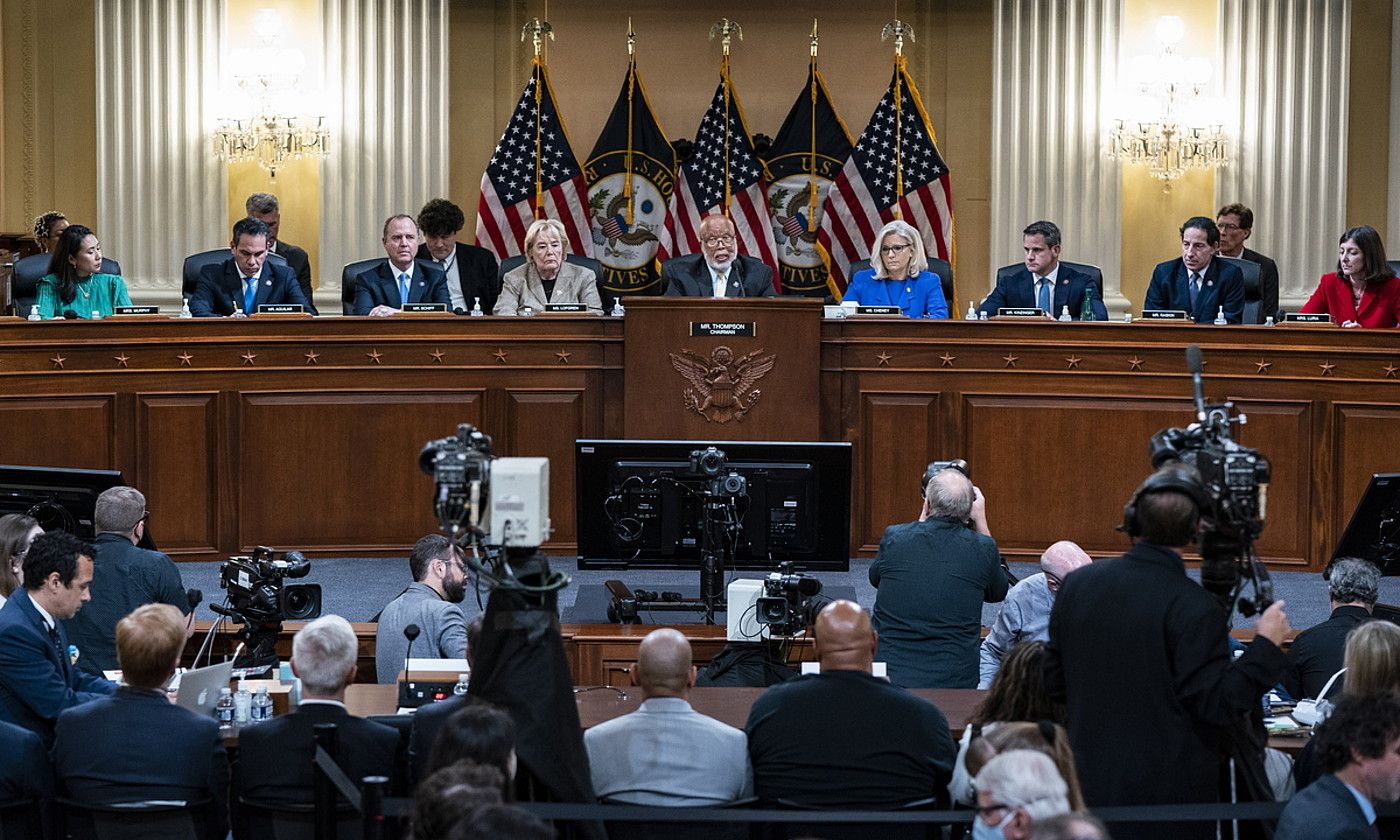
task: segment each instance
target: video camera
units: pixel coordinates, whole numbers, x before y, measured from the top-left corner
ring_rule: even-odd
[[[317,584],[285,585],[284,580],[304,578],[310,572],[310,562],[298,551],[285,552],[278,560],[273,549],[259,545],[251,556],[231,556],[221,568],[220,586],[228,592],[228,607],[214,606],[214,611],[246,624],[259,624],[295,620],[307,620],[319,617],[321,610],[321,587]]]
[[[768,626],[771,634],[777,636],[790,636],[798,634],[811,624],[815,613],[813,599],[820,594],[822,587],[820,580],[804,574],[791,572],[791,563],[783,563],[780,571],[771,573],[762,581],[764,594],[757,598],[755,605],[755,619],[758,624]]]

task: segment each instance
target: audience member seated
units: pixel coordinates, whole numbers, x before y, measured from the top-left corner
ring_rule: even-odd
[[[516,315],[544,311],[547,304],[584,304],[591,313],[602,314],[602,305],[597,288],[597,276],[591,269],[567,262],[568,240],[564,226],[556,219],[538,219],[528,227],[524,242],[525,261],[518,267],[506,273],[503,278],[503,287],[492,311],[496,315]]]
[[[1051,545],[1040,557],[1041,571],[1022,580],[1011,588],[993,625],[981,645],[978,689],[989,688],[1005,654],[1021,640],[1047,641],[1049,620],[1055,597],[1065,577],[1075,570],[1091,563],[1093,559],[1076,544],[1070,541],[1060,541]]]
[[[698,230],[702,253],[674,257],[662,263],[660,281],[666,296],[687,296],[720,298],[774,297],[777,293],[774,287],[772,269],[757,258],[738,254],[736,229],[731,219],[719,214],[711,214],[701,220]]]
[[[313,298],[313,282],[309,256],[305,250],[280,238],[280,202],[275,194],[261,192],[250,195],[245,203],[245,211],[248,217],[261,221],[268,226],[267,242],[268,252],[282,257],[295,275],[297,284],[309,306],[308,311],[318,315]]]
[[[807,806],[893,808],[943,794],[956,753],[945,716],[932,704],[871,675],[878,639],[864,610],[852,601],[836,600],[820,611],[815,624],[815,648],[822,672],[803,676],[770,687],[753,703],[746,726],[756,795],[767,801],[786,801]]]
[[[1086,813],[1071,813],[1046,817],[1036,820],[1032,828],[1031,840],[1112,840],[1104,824],[1095,817]]]
[[[1015,840],[1029,840],[1034,824],[1037,820],[1070,812],[1066,785],[1050,758],[1042,753],[1029,750],[1012,750],[993,757],[975,778],[977,797],[976,817],[973,829],[974,837],[994,836]]]
[[[468,643],[465,618],[461,605],[465,597],[468,575],[461,553],[442,535],[432,534],[419,539],[408,558],[413,582],[380,612],[376,630],[376,677],[380,684],[394,684],[410,652],[418,658],[445,659],[464,659],[467,655]],[[411,645],[403,630],[410,624],[418,626],[420,632]]]
[[[33,224],[33,234],[41,253],[53,253],[57,248],[58,242],[62,234],[71,224],[61,211],[51,210],[37,216]]]
[[[488,838],[499,838],[503,840],[554,840],[556,833],[549,825],[525,810],[508,805],[488,805],[473,810],[469,816],[459,822],[449,834],[445,836],[446,840],[484,840]]]
[[[1316,290],[1299,311],[1303,313],[1327,314],[1344,327],[1390,328],[1400,325],[1400,280],[1387,261],[1379,233],[1372,227],[1364,225],[1346,230],[1339,242],[1337,272],[1322,275]]]
[[[466,761],[496,769],[506,782],[500,793],[509,801],[511,791],[510,784],[516,776],[517,758],[515,751],[516,729],[514,721],[506,712],[486,702],[478,702],[461,709],[451,716],[440,730],[433,744],[425,770],[425,776],[456,763]]]
[[[1365,840],[1369,838],[1394,837],[1395,826],[1378,826],[1376,806],[1400,801],[1400,699],[1394,693],[1370,696],[1348,696],[1341,699],[1329,719],[1320,726],[1313,739],[1322,776],[1288,801],[1278,824],[1274,840]]]
[[[995,316],[1000,308],[1022,308],[1039,307],[1049,317],[1058,317],[1066,308],[1071,318],[1080,320],[1086,292],[1090,295],[1094,320],[1107,320],[1107,311],[1102,300],[1102,291],[1092,277],[1060,262],[1061,232],[1052,221],[1036,221],[1023,230],[1024,269],[1006,276],[1000,276],[994,288],[978,309],[989,317]]]
[[[111,316],[117,306],[130,306],[131,302],[124,280],[118,275],[102,273],[102,246],[93,231],[81,225],[72,225],[63,230],[49,264],[48,274],[39,280],[34,308],[43,319],[74,317],[82,319]]]
[[[972,711],[960,741],[949,790],[953,802],[970,807],[974,802],[971,780],[973,774],[966,763],[970,745],[981,736],[988,735],[1009,722],[1047,720],[1057,724],[1066,723],[1066,713],[1063,704],[1052,701],[1046,694],[1043,675],[1045,642],[1027,640],[1019,643],[1009,652],[986,694]]]
[[[210,836],[223,836],[227,830],[228,763],[218,721],[169,702],[165,689],[176,671],[186,640],[185,620],[177,608],[163,604],[146,604],[120,620],[116,627],[116,650],[124,680],[114,694],[64,711],[58,718],[52,762],[62,795],[86,805],[160,800],[209,801]]]
[[[358,644],[349,622],[337,615],[325,615],[308,624],[294,635],[291,668],[302,684],[301,703],[292,713],[240,730],[238,760],[234,771],[233,798],[270,806],[303,805],[312,803],[314,740],[313,727],[324,722],[337,725],[338,764],[357,785],[365,776],[376,775],[394,778],[399,741],[395,728],[351,715],[344,706],[345,688],[355,679]]]
[[[419,247],[418,225],[410,215],[398,214],[385,221],[382,243],[389,260],[361,273],[355,280],[354,315],[389,316],[399,312],[405,303],[434,303],[450,306],[451,301],[443,271],[414,259]]]
[[[868,577],[877,590],[873,621],[881,637],[881,659],[887,663],[887,675],[894,685],[911,688],[974,688],[978,682],[978,653],[982,603],[1003,601],[1008,591],[1008,581],[987,524],[984,498],[966,475],[952,468],[937,472],[927,483],[920,521],[887,527]]]
[[[453,310],[470,311],[478,301],[483,312],[492,312],[500,291],[497,285],[498,265],[494,255],[487,249],[457,241],[456,237],[465,225],[465,215],[461,208],[446,199],[433,198],[424,205],[416,219],[424,239],[416,254],[418,260],[431,260],[444,272]]]
[[[1238,268],[1213,259],[1220,240],[1220,233],[1213,220],[1197,215],[1189,219],[1181,226],[1182,257],[1158,264],[1152,273],[1143,308],[1150,310],[1179,310],[1187,312],[1190,319],[1199,324],[1213,324],[1222,307],[1227,323],[1241,324],[1244,305],[1243,277]]]
[[[90,598],[89,589],[93,574],[93,546],[61,530],[40,535],[29,548],[24,560],[22,589],[15,592],[0,610],[0,720],[24,727],[40,735],[46,749],[52,746],[54,723],[63,710],[113,693],[116,684],[79,670],[72,661],[77,654],[60,622],[75,615]]]
[[[1331,563],[1326,574],[1331,614],[1327,620],[1304,631],[1294,639],[1289,651],[1290,668],[1285,673],[1284,686],[1294,698],[1316,698],[1332,676],[1342,669],[1347,636],[1357,626],[1371,619],[1378,593],[1381,571],[1369,561],[1352,558],[1340,558]],[[1345,674],[1329,689],[1329,696],[1335,699],[1343,691]]]
[[[23,562],[29,547],[38,536],[45,532],[34,518],[23,514],[6,514],[0,518],[0,608],[8,598],[22,586]]]
[[[231,257],[222,262],[203,266],[195,290],[189,299],[190,313],[196,317],[232,316],[237,317],[256,314],[258,305],[299,304],[308,312],[314,312],[309,299],[304,294],[291,267],[268,259],[269,227],[257,218],[240,219],[233,227],[230,245]]]
[[[696,675],[690,642],[678,631],[667,627],[650,632],[639,645],[635,674],[644,699],[638,710],[592,727],[584,733],[594,792],[600,798],[642,805],[705,806],[743,798],[753,791],[745,732],[694,711],[687,700]]]
[[[1014,750],[1030,750],[1043,753],[1053,761],[1060,776],[1065,782],[1067,791],[1066,795],[1071,807],[1076,810],[1083,810],[1085,806],[1073,754],[1066,731],[1062,725],[1043,719],[1034,723],[1021,721],[1004,723],[985,735],[974,740],[968,752],[967,771],[974,778],[994,756]]]
[[[49,756],[41,738],[35,733],[17,725],[0,721],[0,806],[28,800],[44,800],[53,796],[52,773]]]
[[[1346,680],[1344,693],[1338,693],[1335,686],[1327,695],[1333,703],[1343,696],[1369,697],[1387,694],[1400,694],[1400,627],[1388,621],[1375,620],[1365,622],[1352,629],[1346,638],[1343,659]],[[1318,768],[1315,737],[1307,743],[1296,757],[1293,771],[1297,789],[1301,790],[1316,781],[1322,771]]]
[[[1243,245],[1252,235],[1254,215],[1251,209],[1239,203],[1232,203],[1219,208],[1215,221],[1220,234],[1220,246],[1217,253],[1221,256],[1247,260],[1260,265],[1259,286],[1261,318],[1271,317],[1278,318],[1279,279],[1277,266],[1274,260]]]
[[[94,515],[95,539],[90,603],[74,617],[62,623],[81,655],[77,660],[78,667],[97,675],[118,667],[115,639],[118,621],[138,607],[150,603],[168,604],[187,614],[191,611],[178,569],[168,555],[136,547],[144,535],[149,515],[144,495],[133,487],[119,486],[104,491],[97,499]]]
[[[439,732],[446,726],[448,720],[459,711],[471,705],[488,703],[476,695],[469,693],[450,697],[420,707],[412,718],[409,748],[409,764],[411,779],[420,780],[426,777],[428,763]],[[469,669],[474,665],[474,652],[482,631],[482,615],[478,615],[466,624],[467,658]]]
[[[898,306],[908,318],[947,319],[950,307],[944,296],[940,278],[929,270],[923,241],[918,231],[906,222],[895,219],[880,229],[870,246],[873,268],[856,272],[845,292],[842,302],[853,302],[865,306]]]
[[[461,821],[470,817],[477,808],[503,804],[501,793],[507,783],[498,769],[466,761],[460,761],[442,768],[427,777],[415,790],[412,820],[412,840],[441,840]]]

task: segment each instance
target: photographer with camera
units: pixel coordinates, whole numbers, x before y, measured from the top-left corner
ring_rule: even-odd
[[[1219,802],[1223,769],[1229,748],[1264,694],[1283,674],[1287,661],[1279,646],[1290,629],[1280,601],[1267,606],[1259,620],[1254,642],[1232,663],[1227,646],[1228,617],[1222,602],[1188,577],[1180,550],[1198,539],[1214,501],[1194,468],[1170,461],[1141,483],[1124,511],[1124,528],[1134,541],[1127,554],[1080,569],[1064,582],[1051,613],[1045,675],[1051,697],[1068,703],[1068,729],[1089,807]],[[1215,837],[1215,827],[1208,823],[1133,824],[1129,830],[1134,837]]]
[[[881,651],[891,683],[906,688],[975,688],[978,682],[982,602],[1001,602],[1010,588],[996,545],[987,526],[984,498],[965,472],[966,465],[951,461],[947,468],[936,470],[926,481],[924,503],[919,521],[890,526],[884,535],[868,576],[878,591],[872,615],[881,640]]]
[[[422,633],[414,639],[413,648],[422,658],[443,659],[464,659],[467,655],[467,623],[462,607],[469,578],[461,554],[446,537],[431,533],[417,541],[409,558],[409,566],[414,581],[382,610],[377,620],[376,639],[376,673],[379,684],[393,684],[404,667],[410,643],[403,633],[407,626],[416,625]]]

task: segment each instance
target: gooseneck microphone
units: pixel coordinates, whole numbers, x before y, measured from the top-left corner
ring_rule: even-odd
[[[75,320],[79,317],[75,311],[71,309],[67,309],[63,311],[62,316],[64,319],[71,320]]]
[[[1204,423],[1206,419],[1206,413],[1203,392],[1202,376],[1203,366],[1203,359],[1201,350],[1198,345],[1192,344],[1186,347],[1186,358],[1189,369],[1192,375],[1195,407],[1198,421]]]
[[[411,623],[404,627],[403,634],[409,643],[406,653],[404,670],[406,679],[408,677],[409,665],[411,658],[411,651],[414,641],[418,638],[421,633],[420,627],[416,623]]]

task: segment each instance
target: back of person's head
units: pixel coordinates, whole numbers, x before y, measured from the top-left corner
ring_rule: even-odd
[[[977,774],[973,783],[976,791],[988,793],[994,801],[1011,809],[1024,811],[1033,823],[1042,818],[1071,811],[1066,785],[1051,759],[1043,753],[1029,750],[1012,750],[993,757]]]
[[[446,766],[432,773],[419,784],[415,792],[412,822],[412,840],[437,840],[447,835],[451,828],[479,807],[503,804],[501,794],[506,780],[498,769],[468,761],[461,761]]]
[[[1043,753],[1053,761],[1067,788],[1067,794],[1071,807],[1076,810],[1082,810],[1085,806],[1075,764],[1074,755],[1065,728],[1048,720],[1042,720],[1037,722],[1013,722],[998,725],[980,739],[985,742],[985,749],[979,751],[980,759],[974,762],[970,748],[967,764],[968,772],[974,776],[989,760],[991,756],[1015,750],[1031,750]]]
[[[133,688],[144,689],[162,689],[177,665],[185,643],[185,623],[179,609],[167,604],[145,604],[118,621],[115,631],[116,654],[125,682]]]
[[[507,781],[514,778],[516,730],[515,723],[507,712],[487,703],[473,703],[451,715],[442,727],[432,748],[427,767],[428,773],[462,760],[467,760],[496,768]]]
[[[1344,651],[1345,693],[1351,695],[1371,695],[1400,692],[1400,626],[1385,620],[1373,620],[1361,624],[1352,629],[1347,637]]]
[[[1313,739],[1318,768],[1324,773],[1335,773],[1358,759],[1381,759],[1400,736],[1400,695],[1390,693],[1360,696],[1347,693],[1338,701],[1330,716],[1318,728]]]
[[[680,632],[672,628],[661,628],[648,634],[639,645],[637,667],[638,684],[648,693],[657,692],[675,694],[683,694],[691,684],[694,672],[693,658],[690,643]]]
[[[956,469],[944,469],[936,473],[929,479],[925,491],[925,499],[930,517],[943,517],[962,522],[969,518],[974,500],[974,491],[971,479]]]
[[[292,659],[297,676],[301,679],[304,692],[320,696],[337,695],[353,677],[358,653],[358,645],[353,629],[347,620],[338,615],[325,615],[309,623],[294,635]]]
[[[445,236],[455,234],[465,226],[465,215],[461,208],[447,199],[433,198],[424,205],[417,218],[417,223],[424,234],[428,236]]]
[[[1336,604],[1360,604],[1369,609],[1373,607],[1377,600],[1381,575],[1380,569],[1373,563],[1364,559],[1352,558],[1339,558],[1330,565],[1326,576],[1329,584],[1329,596]]]
[[[96,554],[92,545],[64,531],[50,531],[38,537],[30,546],[23,564],[23,584],[25,589],[31,592],[41,589],[52,574],[57,574],[59,583],[66,587],[71,585],[78,571],[80,557],[92,558]]]
[[[94,513],[94,528],[97,533],[129,534],[146,514],[146,499],[140,491],[132,487],[124,486],[116,486],[103,491],[96,501]]]
[[[34,518],[23,514],[8,514],[0,518],[0,596],[9,597],[20,585],[20,572],[30,544],[30,534],[38,524]]]
[[[969,718],[969,723],[980,724],[1005,721],[1037,721],[1045,719],[1062,724],[1067,720],[1063,704],[1052,701],[1044,686],[1043,671],[1045,656],[1045,643],[1034,640],[1022,640],[1005,655],[988,691]]]
[[[1201,512],[1198,501],[1205,496],[1198,472],[1188,465],[1172,462],[1162,466],[1139,485],[1130,504],[1132,516],[1125,515],[1125,525],[1130,533],[1147,543],[1176,548],[1187,546],[1196,538]]]
[[[549,825],[523,809],[508,805],[492,805],[475,809],[468,817],[460,821],[448,836],[446,840],[554,840],[556,834]]]
[[[414,581],[423,581],[433,560],[451,558],[454,550],[450,541],[445,537],[439,534],[430,534],[418,540],[409,557],[410,570]]]
[[[814,623],[815,648],[822,670],[854,670],[870,673],[874,656],[876,639],[868,613],[859,605],[852,601],[838,598],[821,609]]]
[[[1033,827],[1031,840],[1111,840],[1104,824],[1094,816],[1083,813],[1070,813],[1046,817],[1036,821]]]

